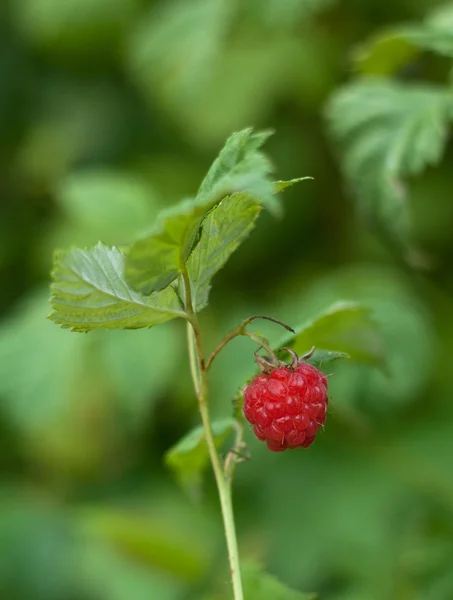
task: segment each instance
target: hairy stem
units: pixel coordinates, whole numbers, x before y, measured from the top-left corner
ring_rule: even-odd
[[[210,458],[218,490],[227,545],[234,596],[234,600],[244,600],[241,577],[239,556],[232,501],[231,484],[231,472],[227,478],[224,471],[220,457],[217,451],[209,413],[208,401],[207,369],[204,358],[201,335],[196,315],[193,308],[190,283],[189,277],[184,263],[182,263],[181,272],[185,296],[185,307],[188,317],[188,334],[189,356],[191,364],[191,372],[198,401],[199,409]]]

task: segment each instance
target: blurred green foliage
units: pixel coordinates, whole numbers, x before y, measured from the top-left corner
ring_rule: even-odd
[[[200,315],[210,350],[225,332],[251,314],[270,314],[294,325],[309,321],[335,302],[356,301],[368,304],[385,337],[386,371],[343,361],[329,363],[331,408],[325,431],[309,451],[272,455],[247,432],[251,459],[238,467],[235,501],[242,556],[265,564],[267,572],[301,592],[314,590],[325,600],[451,600],[453,596],[453,410],[449,361],[453,349],[452,147],[449,139],[452,6],[433,0],[250,0],[242,3],[229,0],[4,0],[0,5],[0,265],[2,288],[0,299],[0,598],[7,600],[177,600],[229,598],[229,582],[215,490],[210,479],[198,504],[183,495],[163,461],[166,452],[198,422],[186,357],[183,324],[176,322],[141,331],[70,333],[47,321],[49,275],[54,248],[102,243],[123,245],[152,226],[158,211],[193,193],[228,134],[247,125],[277,130],[266,147],[282,180],[305,174],[315,178],[284,192],[284,215],[278,220],[263,211],[256,229],[214,281],[210,307]],[[211,378],[213,413],[220,419],[231,413],[231,403],[253,366],[253,344],[242,338],[233,341],[213,366]],[[259,324],[264,336],[276,335],[275,325]]]

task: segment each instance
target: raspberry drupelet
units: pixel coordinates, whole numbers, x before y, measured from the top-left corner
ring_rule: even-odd
[[[275,367],[268,365],[264,373],[257,375],[245,389],[243,408],[246,419],[250,423],[257,438],[266,442],[269,449],[276,452],[299,447],[307,448],[314,442],[317,431],[325,424],[328,401],[327,392],[327,377],[320,371],[303,360],[308,356],[293,361],[292,366],[281,363]]]

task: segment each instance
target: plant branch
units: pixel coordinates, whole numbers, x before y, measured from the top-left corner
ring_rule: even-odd
[[[262,338],[252,332],[249,332],[246,328],[254,319],[265,319],[280,325],[295,335],[295,331],[288,325],[272,317],[261,315],[254,315],[246,319],[238,326],[229,332],[212,352],[206,364],[206,369],[209,369],[213,361],[222,349],[234,338],[244,335],[249,337],[264,348],[268,353],[273,354],[273,352]]]
[[[218,490],[226,539],[233,587],[234,600],[244,600],[241,577],[239,555],[232,503],[231,486],[231,478],[227,479],[217,450],[209,413],[208,401],[207,368],[205,364],[200,330],[197,318],[193,308],[190,281],[185,263],[181,260],[181,273],[185,297],[185,307],[188,317],[188,334],[189,356],[191,364],[191,372],[197,396],[200,414],[208,450]]]

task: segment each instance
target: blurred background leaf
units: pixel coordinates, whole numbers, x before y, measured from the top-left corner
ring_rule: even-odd
[[[117,0],[113,5],[105,0],[84,1],[82,5],[77,0],[72,0],[62,3],[55,0],[20,0],[13,4],[15,22],[26,40],[53,55],[55,51],[55,43],[60,51],[71,51],[77,54],[82,53],[89,57],[88,50],[108,50],[108,45],[118,40],[118,34],[122,33],[125,24],[138,14],[138,10],[143,3],[142,0]]]
[[[257,563],[249,561],[243,565],[243,580],[245,597],[251,600],[316,600],[315,594],[308,594],[302,593],[292,590],[272,576],[264,572],[263,568]],[[228,596],[220,594],[208,597],[203,600],[222,600]]]
[[[96,242],[100,239],[105,243],[121,243],[126,244],[145,227],[155,216],[158,209],[152,190],[135,174],[106,168],[102,169],[88,169],[70,174],[60,182],[56,191],[56,195],[62,209],[74,225],[86,234],[92,232]]]
[[[355,54],[356,68],[360,73],[372,75],[392,75],[399,69],[417,60],[419,53],[430,51],[452,58],[453,54],[453,7],[450,3],[435,10],[421,23],[416,23],[399,26],[379,34],[357,49]]]
[[[309,352],[311,347],[345,353],[349,357],[358,362],[380,365],[384,360],[384,350],[382,337],[378,326],[370,316],[370,310],[363,306],[351,303],[337,302],[324,313],[316,317],[310,322],[295,327],[296,335],[287,335],[279,342],[278,346],[291,346],[300,356]]]
[[[385,80],[374,79],[351,84],[336,92],[328,106],[327,117],[332,131],[339,144],[345,174],[356,193],[360,211],[369,221],[399,243],[408,244],[410,239],[410,213],[405,196],[403,177],[420,173],[423,169],[440,161],[448,135],[450,121],[453,115],[453,105],[451,95],[445,86],[423,86],[389,82]]]

